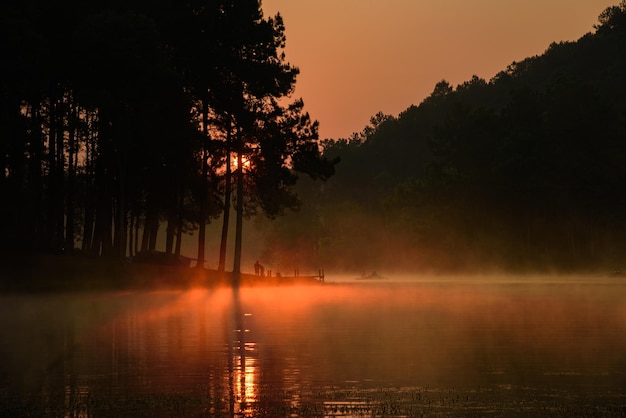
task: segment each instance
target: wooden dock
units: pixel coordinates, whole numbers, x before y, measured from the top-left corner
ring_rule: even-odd
[[[300,275],[297,271],[292,275],[286,276],[279,274],[273,274],[261,276],[259,275],[247,273],[241,273],[241,285],[261,285],[265,284],[270,285],[293,284],[318,284],[326,282],[325,281],[324,269],[319,269],[318,274],[310,275]],[[227,273],[230,278],[232,279],[232,273]]]

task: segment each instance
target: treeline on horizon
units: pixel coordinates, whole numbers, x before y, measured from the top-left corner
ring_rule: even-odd
[[[174,0],[85,2],[34,1],[4,3],[0,6],[0,198],[0,249],[3,253],[64,252],[122,259],[139,251],[158,250],[180,255],[183,233],[196,232],[198,265],[211,258],[223,271],[229,238],[228,221],[232,201],[236,222],[233,272],[241,262],[242,218],[261,213],[273,218],[301,204],[293,188],[300,172],[321,180],[332,176],[335,163],[322,159],[318,143],[318,124],[304,111],[303,100],[290,98],[299,70],[288,62],[283,52],[286,40],[281,16],[264,17],[259,0],[181,1]],[[219,255],[205,255],[205,224],[225,213]],[[165,241],[165,249],[156,247],[159,240]]]
[[[300,189],[309,204],[300,211],[262,228],[269,241],[267,258],[283,259],[282,264],[309,257],[329,268],[366,272],[375,270],[446,271],[571,271],[626,268],[626,148],[626,0],[603,11],[592,31],[575,42],[552,43],[544,54],[515,62],[488,81],[476,77],[453,88],[446,80],[438,83],[429,97],[395,117],[378,113],[364,130],[348,138],[324,141],[324,156],[341,159],[334,177],[321,186],[311,184]]]

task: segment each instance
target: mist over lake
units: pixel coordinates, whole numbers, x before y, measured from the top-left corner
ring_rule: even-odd
[[[33,2],[5,2],[0,9],[0,132],[0,417],[217,417],[626,416],[626,163],[626,0],[588,0],[589,6],[561,7],[550,2],[499,2],[498,7],[478,8],[471,3],[411,2],[336,2],[338,7],[320,7],[319,1],[277,2],[255,0],[116,2]],[[373,115],[349,135],[326,137],[325,113],[351,127],[350,115],[364,105]],[[299,97],[301,75],[313,97]],[[516,52],[515,33],[528,52]],[[532,39],[546,39],[542,54]],[[286,27],[307,31],[303,39]],[[386,97],[396,103],[390,115]],[[314,43],[325,52],[316,57]]]
[[[3,416],[312,416],[447,416],[470,415],[520,416],[623,415],[626,405],[626,287],[620,278],[592,277],[560,278],[453,277],[434,280],[411,276],[367,283],[348,278],[323,285],[198,289],[182,291],[153,291],[2,295],[1,311],[0,410]]]

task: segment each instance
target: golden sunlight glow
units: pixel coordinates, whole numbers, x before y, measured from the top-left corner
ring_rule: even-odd
[[[242,156],[242,164],[244,168],[245,169],[249,169],[251,164],[250,159],[245,156]],[[238,160],[236,155],[231,157],[231,165],[235,171],[238,167]]]
[[[257,378],[259,374],[257,359],[248,355],[248,350],[253,349],[255,343],[244,343],[245,354],[242,360],[241,356],[235,356],[234,360],[236,364],[234,375],[234,392],[237,400],[237,404],[234,413],[249,413],[253,411],[253,406],[258,400]]]

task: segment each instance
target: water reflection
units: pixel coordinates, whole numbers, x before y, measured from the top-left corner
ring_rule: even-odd
[[[253,416],[255,403],[258,401],[258,390],[256,378],[259,374],[257,359],[255,357],[256,342],[248,341],[248,336],[250,329],[246,328],[247,324],[246,318],[253,314],[243,312],[243,308],[241,304],[239,287],[232,290],[233,296],[233,311],[234,323],[236,327],[233,331],[233,338],[229,345],[229,384],[231,391],[231,406],[230,408],[231,414],[239,416]]]
[[[29,296],[3,296],[0,315],[0,416],[82,416],[343,416],[449,414],[465,410],[480,415],[489,409],[501,415],[563,415],[567,412],[593,411],[620,416],[626,409],[626,285],[617,281],[537,284],[517,283],[412,283],[373,285],[349,285],[198,290],[179,292]]]

